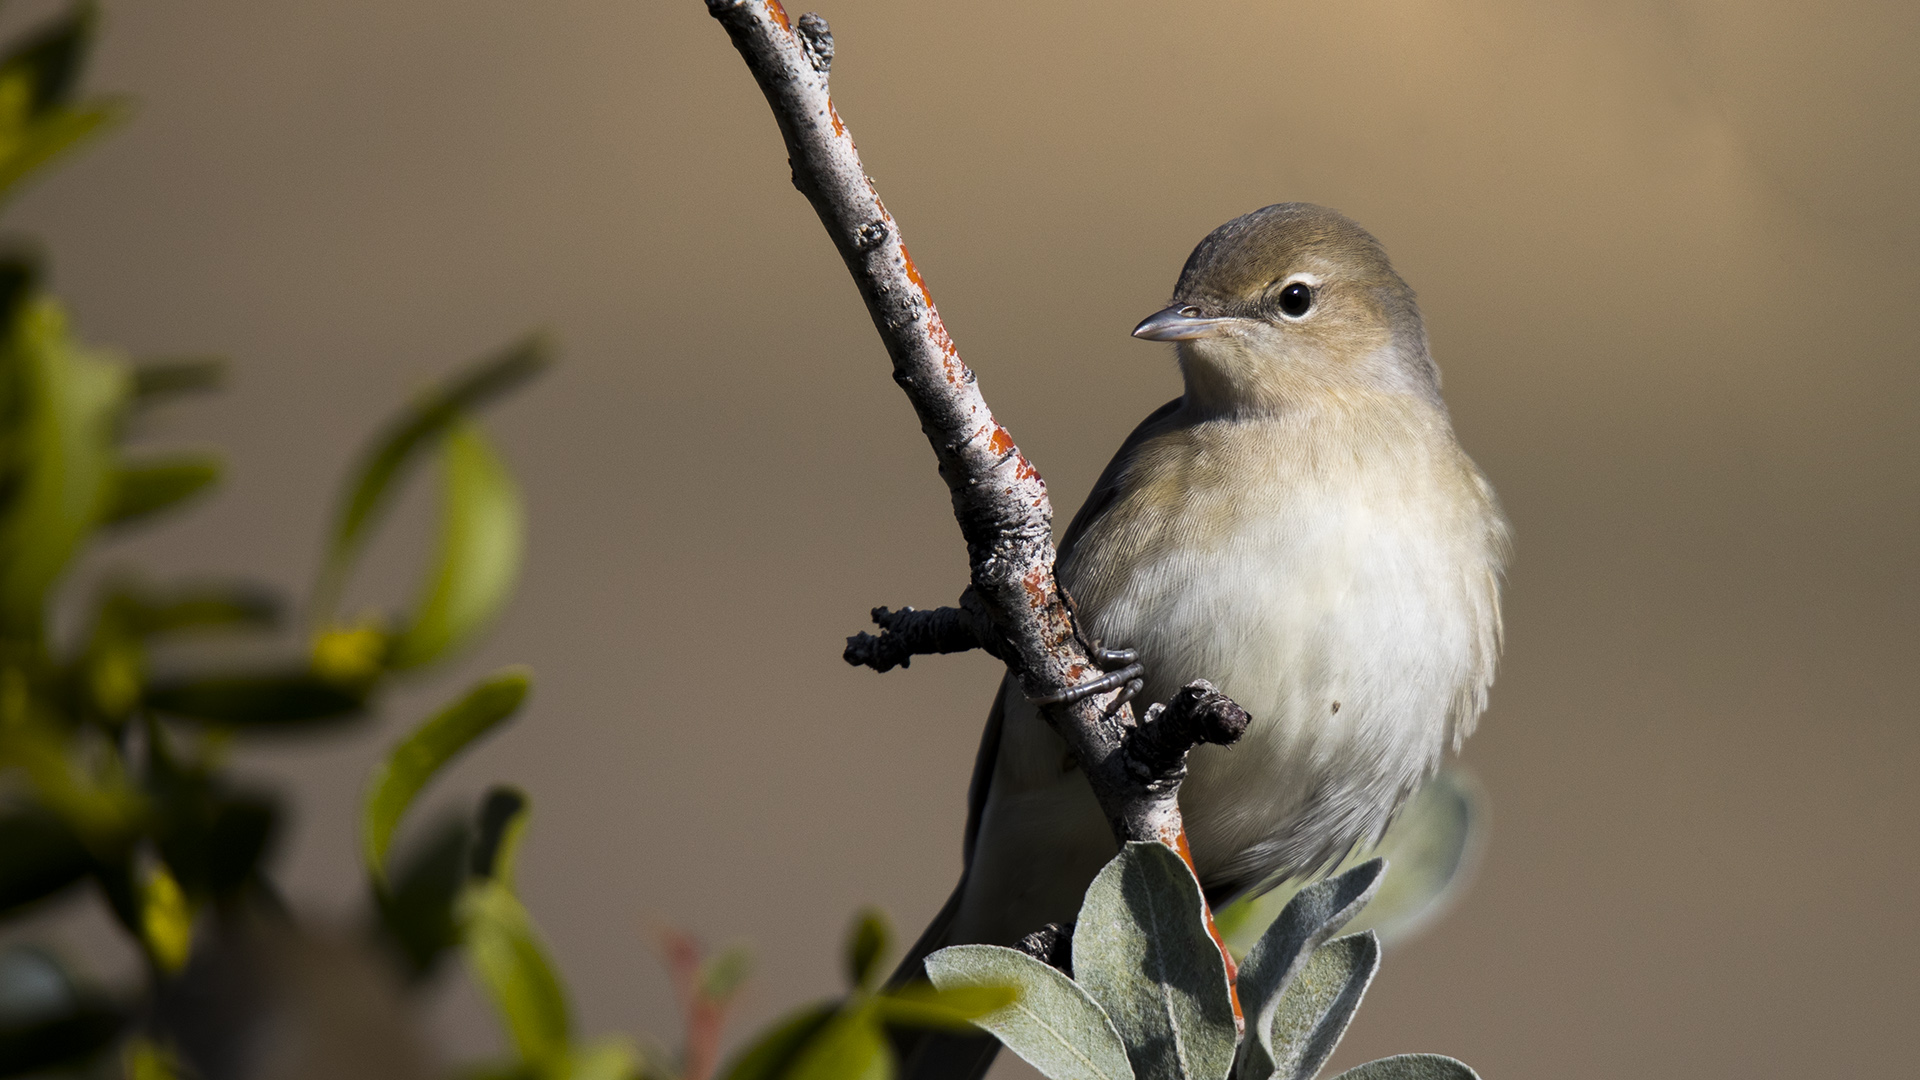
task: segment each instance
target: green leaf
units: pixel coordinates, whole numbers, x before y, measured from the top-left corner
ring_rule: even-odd
[[[220,458],[213,455],[184,455],[171,460],[123,466],[114,475],[111,500],[103,518],[103,525],[119,525],[138,520],[175,506],[211,487],[220,478],[223,466]]]
[[[459,907],[465,955],[477,979],[505,1023],[520,1059],[536,1066],[565,1058],[571,1038],[571,1017],[565,993],[528,914],[503,878],[475,880],[464,892]]]
[[[1237,1031],[1223,957],[1207,931],[1200,886],[1181,857],[1164,844],[1131,842],[1102,870],[1088,890],[1075,927],[1072,950],[1075,979],[1105,1011],[1126,1044],[1135,1074],[1144,1080],[1224,1080],[1233,1062]]]
[[[722,1003],[729,1001],[751,973],[753,962],[751,953],[744,945],[734,945],[708,960],[700,969],[697,982],[699,994],[708,1001]]]
[[[1376,858],[1337,877],[1307,886],[1294,896],[1248,955],[1240,970],[1237,986],[1250,1034],[1240,1048],[1239,1076],[1263,1080],[1275,1074],[1286,1052],[1273,1041],[1274,1017],[1289,983],[1295,978],[1303,960],[1350,921],[1375,894],[1386,871],[1386,863]]]
[[[475,877],[511,880],[518,845],[524,833],[529,803],[524,794],[510,787],[499,786],[490,790],[483,800],[469,870]]]
[[[775,1080],[788,1076],[788,1069],[802,1050],[823,1030],[839,1011],[838,1002],[822,1002],[794,1011],[739,1052],[732,1062],[720,1075],[722,1080]]]
[[[372,525],[391,500],[397,480],[459,420],[488,401],[525,381],[548,365],[549,346],[536,335],[483,362],[432,391],[391,421],[355,471],[329,541],[329,548],[315,592],[315,606],[322,622],[331,620],[341,587]]]
[[[1477,1074],[1469,1067],[1453,1058],[1432,1054],[1406,1054],[1373,1061],[1343,1072],[1333,1080],[1479,1080]]]
[[[786,1080],[891,1080],[897,1071],[890,1043],[875,1011],[867,1003],[844,1008],[799,1049],[791,1064],[781,1075]]]
[[[925,960],[928,976],[942,992],[973,988],[1011,987],[1017,994],[1017,1000],[974,1021],[1051,1080],[1130,1080],[1134,1075],[1125,1044],[1110,1018],[1085,989],[1054,968],[1017,950],[991,945],[964,945],[941,949]]]
[[[184,968],[191,953],[193,934],[192,913],[181,887],[164,864],[156,864],[149,869],[141,890],[142,938],[156,967],[164,973],[175,974]]]
[[[95,7],[90,3],[77,3],[66,15],[59,17],[0,58],[0,194],[9,190],[17,181],[109,121],[119,118],[123,110],[117,102],[105,101],[78,108],[69,104],[95,25]]]
[[[966,1033],[974,1032],[979,1019],[1013,1004],[1020,996],[1010,985],[964,986],[940,989],[927,982],[912,982],[887,989],[873,996],[872,1003],[884,1022],[895,1027],[931,1028]]]
[[[349,685],[302,670],[157,680],[146,689],[146,705],[161,713],[228,726],[290,728],[357,716],[365,706],[365,688]]]
[[[147,361],[136,364],[132,370],[132,404],[140,408],[176,395],[216,389],[224,384],[228,362],[221,357],[181,357]]]
[[[373,769],[362,811],[362,857],[368,871],[377,883],[386,883],[386,854],[399,823],[419,792],[456,755],[516,712],[528,693],[531,681],[525,669],[511,668],[490,677],[422,724]]]
[[[0,817],[0,915],[11,914],[14,910],[63,890],[83,878],[92,867],[92,860],[86,848],[68,826],[57,817],[38,808],[28,808]]]
[[[850,983],[857,989],[869,989],[878,972],[879,962],[888,948],[891,932],[883,914],[875,909],[866,909],[857,916],[846,945],[846,965]]]
[[[489,624],[510,597],[519,566],[523,542],[523,512],[516,484],[475,423],[460,421],[449,427],[442,444],[442,503],[438,550],[434,570],[415,615],[394,641],[388,663],[399,669],[428,664],[465,644]]]
[[[1378,856],[1392,865],[1377,894],[1350,925],[1349,930],[1375,929],[1386,946],[1412,937],[1439,916],[1462,889],[1477,863],[1487,826],[1486,796],[1470,772],[1457,762],[1447,764],[1412,797],[1378,844],[1356,852],[1333,870],[1334,875]],[[1305,883],[1295,881],[1258,896],[1245,897],[1215,913],[1217,923],[1237,955],[1245,955],[1271,922]]]
[[[242,583],[207,583],[155,591],[124,583],[115,587],[102,602],[101,621],[115,620],[115,628],[138,638],[190,630],[233,628],[267,629],[273,627],[279,619],[280,603],[273,594],[260,587]]]
[[[1337,1047],[1380,963],[1379,939],[1370,931],[1335,939],[1315,950],[1284,990],[1269,1029],[1270,1044],[1274,1049],[1277,1066],[1271,1075],[1286,1080],[1312,1080]]]
[[[0,361],[8,385],[0,395],[17,397],[9,407],[18,410],[19,424],[5,447],[6,499],[0,518],[0,631],[34,640],[42,634],[46,595],[108,506],[113,480],[113,425],[130,387],[125,367],[70,340],[63,311],[49,299],[29,299],[17,312]]]
[[[634,1048],[618,1039],[603,1041],[587,1047],[570,1050],[563,1076],[565,1080],[632,1080],[639,1064],[639,1057]]]

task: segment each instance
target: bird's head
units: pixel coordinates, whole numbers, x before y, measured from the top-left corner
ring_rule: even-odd
[[[1201,241],[1185,264],[1170,306],[1139,323],[1132,335],[1143,339],[1176,342],[1190,401],[1213,411],[1277,410],[1304,393],[1365,389],[1438,397],[1438,377],[1427,351],[1424,331],[1413,292],[1393,269],[1379,241],[1339,212],[1301,202],[1267,206],[1222,225]]]

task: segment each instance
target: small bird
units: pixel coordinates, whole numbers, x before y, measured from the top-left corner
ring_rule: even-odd
[[[1170,305],[1137,325],[1133,337],[1175,343],[1185,393],[1149,415],[1126,439],[1065,533],[1055,569],[1090,637],[1108,647],[1134,649],[1145,669],[1143,701],[1167,700],[1189,680],[1208,679],[1247,710],[1253,721],[1236,746],[1197,748],[1179,797],[1196,870],[1210,903],[1321,871],[1382,834],[1403,802],[1470,733],[1485,706],[1501,643],[1500,593],[1509,532],[1490,485],[1456,442],[1415,298],[1375,238],[1339,212],[1298,202],[1257,209],[1212,231],[1186,261]],[[1091,879],[1118,851],[1106,820],[1063,742],[1011,680],[1002,681],[975,764],[961,884],[901,967],[909,975],[934,948],[963,943],[1011,944],[1045,924],[1072,921]],[[952,1037],[927,1041],[908,1059],[908,1077],[979,1076],[994,1048],[959,1053]]]

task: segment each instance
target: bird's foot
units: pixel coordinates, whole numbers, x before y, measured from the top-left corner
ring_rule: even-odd
[[[1096,643],[1089,650],[1091,659],[1109,673],[1059,692],[1029,699],[1036,705],[1069,705],[1094,695],[1118,689],[1121,693],[1108,708],[1109,712],[1115,711],[1138,695],[1144,687],[1145,667],[1138,662],[1138,651],[1131,649],[1110,649]]]

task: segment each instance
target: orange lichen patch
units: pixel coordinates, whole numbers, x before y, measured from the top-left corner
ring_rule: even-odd
[[[790,33],[792,29],[788,16],[779,0],[767,0],[767,7],[769,12],[782,29]]]
[[[933,300],[925,283],[903,241],[897,246],[904,264],[905,272],[910,280],[919,290],[930,310],[933,306]]]
[[[1237,991],[1238,967],[1216,924],[1211,909],[1202,902],[1207,932],[1220,951],[1226,970],[1231,1001],[1237,1027],[1244,1027],[1244,1018]],[[1172,845],[1185,863],[1198,876],[1186,833],[1183,828],[1176,835]]]
[[[846,129],[833,103],[829,99],[828,110],[832,130],[836,136],[846,136]]]
[[[1028,596],[1030,607],[1037,609],[1047,606],[1051,598],[1052,574],[1048,568],[1042,567],[1032,571],[1022,579],[1022,585]]]
[[[1011,434],[1003,426],[996,423],[993,433],[989,440],[988,449],[997,456],[1002,455],[1013,449],[1015,445]]]

